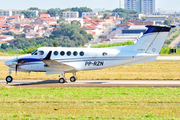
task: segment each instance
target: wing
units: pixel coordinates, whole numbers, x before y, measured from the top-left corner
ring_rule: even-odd
[[[77,69],[73,67],[59,62],[54,60],[52,60],[50,59],[52,52],[51,50],[44,59],[40,59],[45,63],[45,67],[49,67],[63,69],[64,69],[68,70],[66,69],[71,70],[75,70]]]

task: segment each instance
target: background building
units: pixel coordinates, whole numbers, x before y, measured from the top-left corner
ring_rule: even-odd
[[[21,10],[0,10],[0,16],[6,16],[11,17],[9,16],[20,14],[21,12]]]
[[[151,14],[155,13],[155,0],[125,0],[124,3],[125,9],[128,9],[138,11],[140,13],[147,14]]]
[[[98,12],[82,12],[82,16],[84,17],[88,17],[87,16],[91,18],[92,18],[96,15],[98,15]]]
[[[69,11],[65,11],[67,12],[63,12],[63,17],[66,18],[70,18],[68,17],[72,18],[70,17],[74,18],[78,18],[79,16],[79,12]]]

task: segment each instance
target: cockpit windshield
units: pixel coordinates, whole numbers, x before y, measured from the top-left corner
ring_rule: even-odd
[[[44,51],[39,51],[38,55],[39,54],[40,55],[44,55]]]
[[[31,54],[32,55],[37,55],[37,50],[38,49],[34,50]]]

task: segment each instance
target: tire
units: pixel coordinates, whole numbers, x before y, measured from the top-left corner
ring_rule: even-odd
[[[63,84],[64,82],[65,84],[65,79],[64,78],[60,78],[59,81],[59,83]]]
[[[10,83],[14,80],[13,79],[11,76],[7,76],[6,78],[6,82],[9,83]]]
[[[76,80],[76,79],[73,75],[70,79],[71,82],[75,82]]]

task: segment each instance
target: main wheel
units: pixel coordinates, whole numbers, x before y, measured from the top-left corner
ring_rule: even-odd
[[[76,80],[76,79],[73,75],[70,79],[71,82],[75,82]]]
[[[65,79],[64,78],[60,78],[59,81],[59,83],[63,84],[64,82],[65,84]]]
[[[11,76],[7,76],[6,78],[6,82],[9,83],[10,83],[14,80],[13,79]]]

